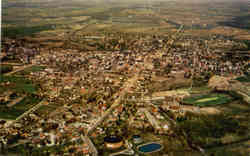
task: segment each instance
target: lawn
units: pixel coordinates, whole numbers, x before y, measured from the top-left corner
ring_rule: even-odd
[[[13,90],[14,92],[23,94],[24,93],[32,94],[37,93],[35,92],[39,89],[38,88],[31,80],[24,78],[26,77],[18,76],[4,76],[0,77],[0,83],[5,83],[9,82],[9,85],[4,88],[6,89],[0,89],[1,91],[8,90]]]
[[[236,78],[236,80],[240,81],[241,82],[250,82],[250,75],[246,76],[244,76]]]
[[[35,95],[31,95],[24,98],[24,99],[12,107],[8,108],[6,107],[2,107],[0,111],[0,118],[3,119],[9,119],[13,120],[15,119],[26,111],[28,110],[40,102],[41,100],[40,98],[33,96]]]
[[[0,74],[3,74],[9,72],[13,70],[13,66],[9,65],[0,65]]]
[[[0,114],[0,118],[3,119],[7,119],[14,120],[23,113],[23,111],[15,109],[9,108],[11,109],[5,110],[0,107],[1,109]]]
[[[7,119],[15,119],[26,111],[31,108],[35,105],[41,101],[41,99],[35,95],[37,92],[38,88],[39,87],[30,80],[22,76],[1,76],[0,79],[0,83],[3,84],[3,87],[0,87],[0,92],[1,94],[7,91],[12,91],[17,94],[20,95],[27,95],[24,99],[12,107],[8,108],[9,107],[1,106],[0,109],[0,118]],[[33,69],[36,70],[38,69]]]
[[[231,101],[232,101],[232,97],[229,96],[225,94],[218,94],[212,93],[214,94],[209,94],[197,96],[185,98],[183,101],[184,104],[188,104],[202,107],[209,106],[213,106],[227,103]]]

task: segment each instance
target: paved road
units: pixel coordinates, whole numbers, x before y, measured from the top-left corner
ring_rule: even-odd
[[[115,94],[114,97],[116,97],[116,99],[110,108],[99,118],[96,122],[92,124],[90,128],[89,128],[87,133],[88,135],[92,133],[95,128],[101,124],[106,118],[107,117],[113,112],[113,110],[119,106],[120,106],[122,100],[124,96],[127,92],[133,85],[134,87],[139,77],[139,75],[138,74],[134,74],[136,75],[126,81],[123,86],[123,90]]]

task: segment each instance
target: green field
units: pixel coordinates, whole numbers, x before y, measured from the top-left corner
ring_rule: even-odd
[[[225,94],[218,94],[212,93],[214,94],[209,94],[197,96],[185,98],[183,101],[184,104],[188,104],[202,107],[209,106],[213,106],[227,103],[231,101],[232,101],[232,97],[229,96]]]
[[[130,26],[135,27],[139,24],[139,28],[151,27],[151,26],[160,28],[165,25],[170,25],[177,28],[180,22],[180,21],[188,28],[190,28],[191,22],[194,18],[199,18],[199,22],[194,24],[194,28],[200,29],[203,23],[215,28],[219,23],[223,26],[228,25],[228,22],[232,22],[230,17],[234,17],[235,22],[231,27],[238,27],[237,23],[242,22],[247,25],[249,23],[247,10],[249,10],[247,4],[237,2],[241,9],[233,6],[236,4],[219,3],[215,4],[210,2],[206,2],[194,5],[191,3],[183,3],[180,1],[171,2],[157,1],[153,2],[149,7],[145,1],[138,0],[134,1],[88,1],[82,0],[62,1],[54,0],[49,2],[45,2],[40,0],[34,1],[23,1],[11,0],[13,1],[5,0],[3,3],[3,19],[2,17],[3,28],[2,33],[4,37],[12,37],[24,35],[33,35],[43,31],[61,28],[65,31],[70,31],[72,30],[67,28],[73,25],[84,24],[90,24],[90,21],[96,21],[95,25],[106,23],[111,23],[115,27],[120,27],[122,24],[125,28],[125,32]],[[226,22],[216,22],[222,20]],[[164,21],[164,24],[159,24]],[[242,11],[243,8],[246,11]]]
[[[0,79],[0,84],[7,84],[6,86],[0,87],[0,94],[2,94],[7,91],[11,91],[18,95],[18,96],[27,95],[24,99],[15,105],[11,107],[6,107],[8,106],[2,105],[0,107],[0,118],[5,119],[15,119],[26,111],[31,108],[35,105],[41,101],[41,99],[34,94],[36,94],[38,90],[38,86],[35,84],[30,80],[22,76],[1,76]]]
[[[32,95],[25,97],[23,100],[12,107],[8,108],[9,107],[0,107],[1,108],[0,113],[0,118],[3,119],[9,119],[13,120],[15,119],[26,111],[28,110],[40,102],[41,100],[40,98],[33,95]]]
[[[13,66],[9,65],[0,65],[0,75],[11,71],[13,70]]]
[[[2,35],[5,36],[12,37],[16,37],[31,36],[39,32],[48,30],[52,30],[52,26],[50,25],[46,25],[42,26],[34,26],[30,27],[26,26],[25,28],[25,26],[17,27],[11,27],[3,28],[2,31]]]
[[[31,80],[24,78],[26,77],[18,76],[1,76],[0,79],[0,83],[9,83],[9,85],[4,88],[0,89],[0,93],[2,93],[7,90],[11,90],[17,93],[24,94],[35,94],[38,89],[38,88]]]
[[[236,79],[237,80],[241,82],[250,82],[250,75],[246,76],[243,76]]]

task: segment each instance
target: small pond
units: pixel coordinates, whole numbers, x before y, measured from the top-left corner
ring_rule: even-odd
[[[153,142],[154,143],[149,143],[141,145],[138,147],[138,151],[146,154],[149,153],[160,151],[163,147],[161,144]]]

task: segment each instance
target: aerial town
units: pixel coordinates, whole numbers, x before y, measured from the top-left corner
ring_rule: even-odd
[[[0,66],[0,155],[55,156],[86,156],[145,155],[161,156],[198,155],[210,156],[226,154],[239,155],[245,155],[250,153],[250,126],[249,122],[250,102],[250,40],[241,40],[218,34],[197,37],[188,34],[185,26],[181,25],[170,33],[153,33],[112,31],[76,33],[75,31],[63,35],[64,44],[49,46],[42,45],[42,41],[33,40],[28,37],[2,37],[1,43]]]
[[[105,148],[117,148],[129,146],[133,152],[133,137],[148,132],[158,135],[174,135],[176,126],[176,120],[185,117],[185,113],[203,113],[199,107],[188,107],[182,104],[185,97],[191,96],[190,90],[175,90],[183,87],[187,88],[205,83],[214,75],[218,76],[217,81],[222,81],[220,77],[226,78],[225,83],[249,72],[249,54],[231,58],[225,60],[226,55],[218,55],[217,51],[221,51],[227,44],[245,48],[242,44],[228,40],[222,40],[216,44],[211,44],[219,47],[208,49],[200,40],[185,39],[184,45],[175,45],[175,38],[166,39],[160,36],[147,36],[147,39],[136,36],[132,44],[127,44],[122,37],[114,47],[119,47],[124,43],[129,46],[127,50],[107,51],[92,51],[82,53],[76,50],[69,50],[59,49],[55,51],[46,51],[42,49],[31,49],[23,47],[19,41],[7,40],[3,43],[5,52],[2,59],[11,61],[4,61],[2,63],[10,66],[12,60],[18,59],[12,71],[4,73],[0,85],[7,88],[16,82],[9,79],[10,75],[23,76],[32,81],[39,83],[39,90],[31,95],[28,91],[17,93],[13,91],[4,91],[5,95],[1,97],[2,108],[8,111],[26,97],[35,95],[39,99],[43,99],[35,106],[25,112],[14,120],[3,122],[1,133],[3,144],[14,146],[21,144],[28,146],[31,151],[39,147],[60,145],[54,154],[58,154],[68,152],[97,155],[98,151],[106,153]],[[123,136],[122,144],[103,147],[105,136]],[[227,88],[231,86],[217,82],[209,86],[213,89]],[[186,48],[186,43],[193,43]],[[104,41],[104,47],[109,43]],[[25,68],[31,71],[25,73]],[[217,42],[211,40],[205,42]],[[35,66],[40,70],[34,70]],[[60,148],[61,144],[65,147]],[[53,111],[49,110],[54,107]],[[98,145],[98,149],[94,144]]]

